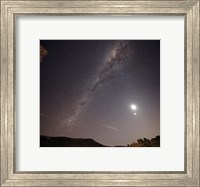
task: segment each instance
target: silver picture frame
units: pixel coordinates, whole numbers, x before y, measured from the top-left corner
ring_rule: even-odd
[[[1,79],[1,129],[0,133],[1,139],[1,158],[0,162],[1,171],[0,175],[1,181],[0,186],[51,186],[189,186],[199,186],[199,101],[199,0],[149,0],[127,1],[121,0],[109,1],[99,0],[95,1],[91,0],[72,1],[64,0],[59,1],[55,0],[1,0]],[[67,15],[116,15],[120,16],[129,15],[142,15],[149,16],[151,15],[184,16],[185,47],[184,45],[185,61],[185,89],[184,93],[185,97],[185,170],[182,172],[119,172],[55,172],[51,171],[47,172],[16,172],[15,150],[16,124],[15,89],[16,91],[15,82],[15,20],[18,15],[56,15],[60,16]]]

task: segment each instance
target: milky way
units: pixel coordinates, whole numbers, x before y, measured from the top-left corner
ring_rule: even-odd
[[[107,82],[111,81],[115,75],[116,74],[120,72],[125,66],[127,62],[128,54],[128,41],[114,41],[113,44],[112,48],[105,61],[106,62],[103,62],[101,67],[100,67],[95,80],[92,84],[90,88],[86,90],[84,95],[77,104],[75,109],[73,113],[71,115],[67,114],[67,121],[65,124],[69,126],[73,125],[73,124],[78,118],[80,114],[88,105],[94,98],[99,89],[104,86]]]

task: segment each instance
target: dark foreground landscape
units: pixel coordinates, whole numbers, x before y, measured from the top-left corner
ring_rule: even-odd
[[[120,145],[112,146],[108,146],[101,144],[97,142],[92,139],[75,138],[63,137],[54,137],[44,136],[40,136],[40,147],[160,147],[160,136],[156,136],[155,138],[149,139],[144,138],[142,139],[138,139],[137,142],[132,142],[134,143],[127,144],[127,146],[118,146]]]
[[[44,136],[40,136],[40,147],[107,147],[97,142],[92,139],[73,138],[65,137],[52,137]]]

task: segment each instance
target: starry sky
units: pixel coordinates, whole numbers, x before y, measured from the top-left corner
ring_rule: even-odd
[[[40,61],[40,135],[55,136],[64,136],[74,138],[91,138],[96,141],[107,146],[126,145],[140,138],[153,138],[157,135],[160,135],[160,40],[40,40],[40,46],[46,50],[46,54]]]

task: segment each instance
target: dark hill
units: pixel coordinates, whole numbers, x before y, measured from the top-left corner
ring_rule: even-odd
[[[75,138],[63,137],[56,137],[40,136],[40,147],[108,147],[97,142],[92,139]]]

